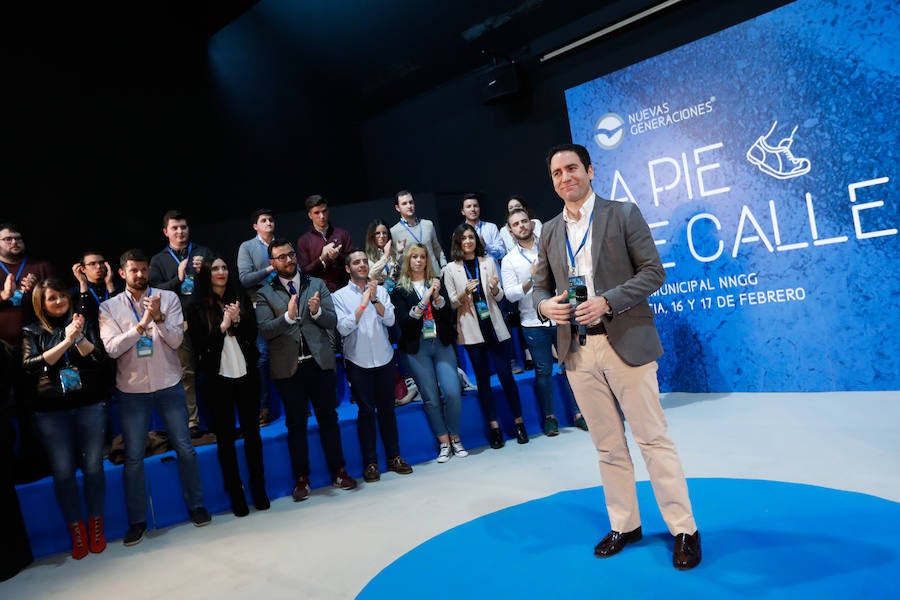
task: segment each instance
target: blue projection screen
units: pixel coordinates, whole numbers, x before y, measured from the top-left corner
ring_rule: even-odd
[[[867,3],[800,0],[752,20],[566,91],[573,142],[586,145],[594,161],[594,191],[608,199],[636,202],[651,226],[668,276],[665,285],[650,298],[666,352],[659,364],[662,390],[690,392],[880,390],[900,390],[900,293],[898,172],[900,93],[900,14],[894,0],[873,0]]]

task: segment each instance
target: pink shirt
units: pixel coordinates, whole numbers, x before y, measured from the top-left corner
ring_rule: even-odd
[[[133,299],[127,290],[101,303],[99,312],[100,334],[108,355],[117,361],[116,387],[124,393],[150,393],[170,387],[178,383],[183,376],[177,350],[182,344],[184,333],[184,323],[181,304],[177,295],[171,291],[148,288],[148,292],[161,298],[160,310],[166,317],[162,323],[152,323],[145,333],[152,339],[153,350],[151,356],[137,356],[137,342],[141,336],[136,327],[142,314],[141,301],[144,294]]]

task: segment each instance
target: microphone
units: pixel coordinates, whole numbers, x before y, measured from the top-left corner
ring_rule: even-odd
[[[585,285],[579,285],[574,287],[575,293],[575,309],[581,304],[587,301],[587,290]],[[582,324],[577,324],[577,333],[580,346],[586,346],[587,326]]]

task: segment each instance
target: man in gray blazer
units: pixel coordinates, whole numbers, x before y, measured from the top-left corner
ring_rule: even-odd
[[[295,502],[307,499],[310,492],[307,423],[311,402],[319,427],[320,439],[334,487],[347,490],[357,488],[357,483],[346,471],[337,412],[335,355],[327,330],[336,328],[337,318],[331,295],[322,280],[298,271],[296,254],[290,242],[276,237],[268,247],[269,258],[278,276],[262,286],[256,294],[255,307],[260,334],[269,342],[270,366],[271,374],[283,403],[288,434],[288,447],[296,483],[292,495]]]
[[[559,360],[565,363],[568,378],[599,455],[599,465],[611,530],[594,548],[596,557],[611,557],[642,537],[633,464],[628,450],[622,414],[642,452],[661,514],[675,540],[673,565],[682,571],[695,567],[701,560],[700,536],[692,512],[686,480],[659,401],[656,360],[662,355],[662,347],[647,298],[665,281],[665,272],[647,223],[634,203],[607,201],[595,195],[590,184],[594,174],[588,152],[582,145],[568,144],[552,147],[546,159],[555,191],[564,202],[564,211],[544,225],[534,281],[533,303],[540,317],[557,322]],[[584,286],[587,299],[577,303],[573,313],[569,300],[575,300],[575,289]]]

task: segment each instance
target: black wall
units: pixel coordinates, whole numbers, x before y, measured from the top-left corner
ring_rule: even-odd
[[[485,219],[501,221],[505,197],[511,192],[523,193],[542,220],[559,210],[543,164],[547,147],[570,139],[563,90],[786,4],[782,1],[686,0],[660,15],[542,65],[534,57],[522,59],[522,92],[507,100],[485,105],[477,74],[446,84],[361,123],[347,118],[344,103],[304,76],[302,65],[280,65],[277,39],[266,37],[240,43],[224,61],[215,41],[199,43],[194,31],[172,28],[165,15],[124,15],[108,24],[109,15],[85,14],[83,7],[47,16],[40,7],[18,7],[5,22],[7,51],[2,65],[7,78],[8,126],[2,138],[5,173],[0,221],[14,220],[23,226],[30,256],[51,259],[64,274],[81,247],[99,247],[111,259],[132,245],[154,252],[163,246],[160,218],[165,210],[178,206],[189,213],[198,242],[226,250],[249,236],[248,214],[264,205],[286,215],[278,232],[291,238],[307,227],[301,200],[310,193],[326,193],[333,206],[379,200],[365,217],[396,218],[389,200],[400,187],[435,198],[434,208],[445,246],[458,220],[458,198],[465,191],[483,192]],[[245,14],[228,30],[252,29]]]

